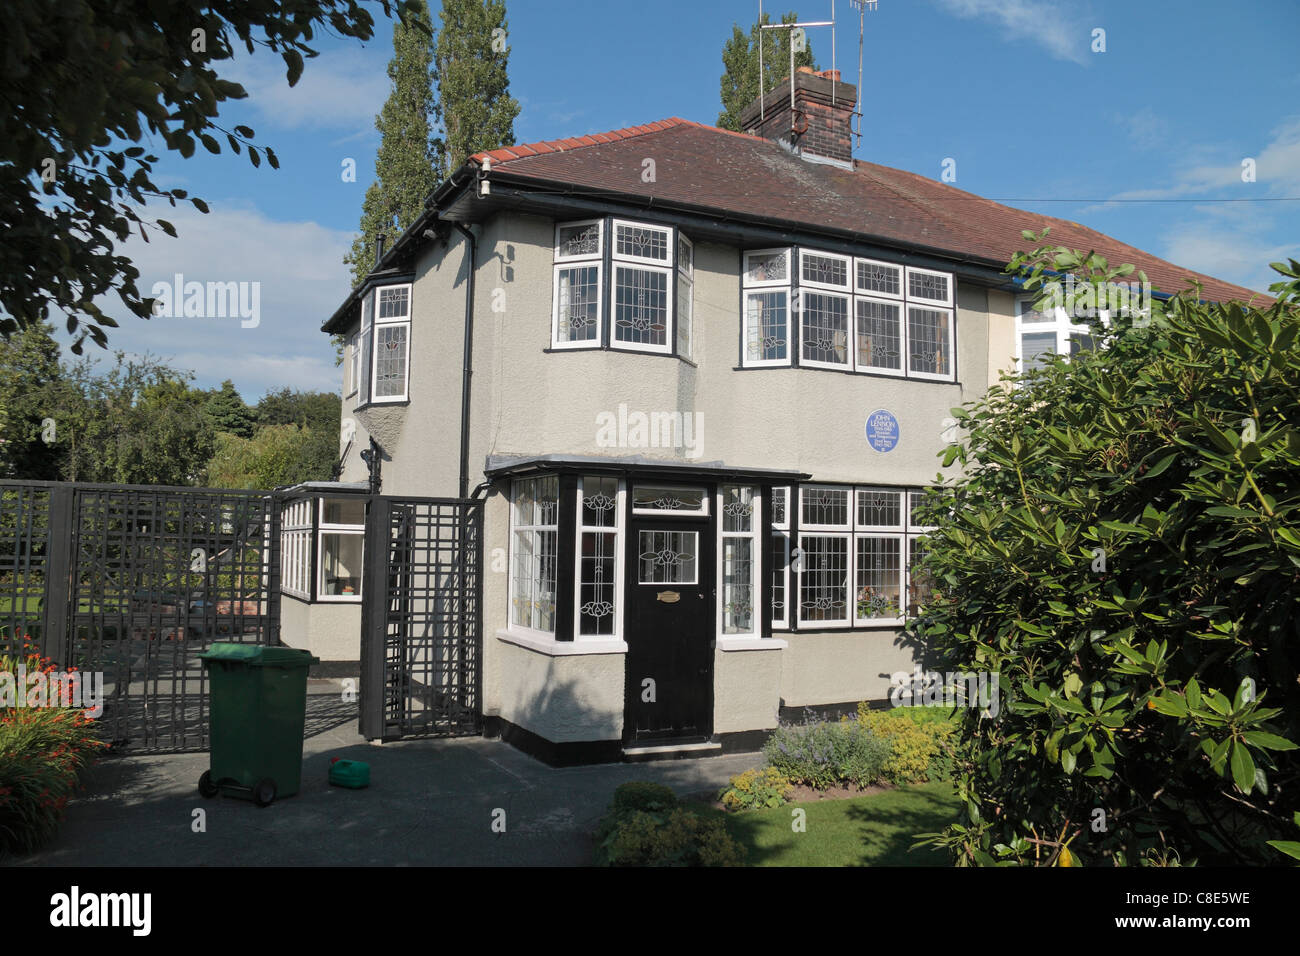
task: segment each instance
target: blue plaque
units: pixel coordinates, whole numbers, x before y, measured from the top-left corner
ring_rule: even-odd
[[[898,442],[900,433],[898,421],[892,413],[883,409],[877,409],[868,415],[865,425],[865,433],[867,441],[876,452],[888,452],[894,449]]]

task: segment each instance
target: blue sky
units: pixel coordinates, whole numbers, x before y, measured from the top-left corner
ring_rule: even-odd
[[[939,179],[944,159],[954,159],[960,189],[1082,223],[1182,265],[1263,291],[1272,279],[1266,262],[1300,254],[1300,202],[1271,201],[1300,195],[1300,72],[1293,47],[1300,30],[1300,5],[1293,0],[883,0],[866,17],[862,97],[866,119],[857,157]],[[243,83],[251,97],[226,107],[221,122],[250,124],[281,160],[278,172],[232,155],[163,156],[156,181],[205,198],[213,211],[149,206],[149,213],[174,221],[181,236],[127,244],[141,272],[142,292],[180,272],[189,280],[261,282],[261,317],[256,327],[242,327],[238,319],[155,318],[146,322],[111,310],[123,327],[110,331],[110,348],[152,353],[194,374],[205,388],[230,377],[249,402],[280,386],[337,389],[333,348],[318,328],[348,291],[349,273],[340,260],[351,242],[379,142],[372,122],[387,94],[392,24],[380,18],[378,36],[367,45],[323,36],[297,87],[287,88],[282,61],[263,50],[235,61],[229,76]],[[523,107],[515,129],[519,143],[581,135],[675,116],[713,124],[719,109],[720,51],[733,25],[756,19],[757,0],[578,2],[574,0],[517,0],[508,4],[511,90]],[[858,16],[846,0],[836,0],[838,63],[849,83],[857,80]],[[832,65],[830,29],[808,31],[820,67]],[[805,20],[830,19],[831,0],[796,6]],[[1256,182],[1242,182],[1242,161],[1255,159]],[[357,182],[343,182],[341,170],[355,159]],[[1104,30],[1105,52],[1092,52],[1097,29]],[[1266,199],[1260,202],[1211,203],[1210,199]]]

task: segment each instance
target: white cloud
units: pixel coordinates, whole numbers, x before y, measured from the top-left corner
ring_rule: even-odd
[[[285,64],[280,57],[267,51],[235,59],[226,78],[242,85],[249,94],[248,99],[239,102],[249,105],[268,121],[282,128],[311,128],[344,129],[359,132],[373,129],[374,120],[389,95],[390,83],[386,69],[387,60],[380,44],[370,50],[348,47],[330,50],[305,61],[304,71],[295,87],[288,86]]]
[[[1263,147],[1257,151],[1247,149],[1239,156],[1224,160],[1225,147],[1203,147],[1193,152],[1184,149],[1183,153],[1204,157],[1212,154],[1217,159],[1186,165],[1174,171],[1168,186],[1122,192],[1113,198],[1120,199],[1145,199],[1194,197],[1212,193],[1223,198],[1271,198],[1300,196],[1300,116],[1288,118],[1276,127]],[[1243,161],[1249,158],[1255,160],[1255,183],[1243,181]]]
[[[1055,58],[1082,64],[1087,62],[1092,41],[1091,29],[1078,19],[1077,12],[1068,5],[1057,0],[938,0],[939,4],[950,12],[960,17],[992,21],[1000,26],[1009,40],[1028,40],[1039,44]]]
[[[316,390],[336,390],[340,383],[330,339],[319,328],[349,292],[350,271],[341,261],[351,244],[352,235],[311,222],[274,221],[250,205],[213,204],[211,213],[204,215],[189,207],[151,211],[174,224],[180,237],[173,239],[153,232],[149,244],[135,236],[121,247],[141,272],[137,285],[142,295],[151,296],[154,282],[172,283],[179,272],[186,282],[260,282],[260,319],[256,327],[242,327],[240,318],[152,318],[144,321],[126,313],[114,295],[99,303],[121,326],[108,331],[110,349],[158,355],[174,367],[195,371],[199,384],[205,386],[230,378],[250,402],[269,389],[287,386]]]
[[[1265,293],[1270,284],[1283,278],[1268,267],[1268,262],[1283,261],[1288,257],[1300,259],[1300,243],[1271,243],[1245,229],[1227,230],[1208,220],[1188,225],[1166,236],[1164,258],[1192,270]]]

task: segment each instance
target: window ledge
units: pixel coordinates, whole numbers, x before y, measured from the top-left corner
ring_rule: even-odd
[[[611,638],[578,639],[571,641],[563,641],[527,634],[517,630],[500,629],[496,632],[498,640],[551,656],[565,656],[599,654],[619,654],[626,653],[628,649],[626,642]]]
[[[768,650],[779,650],[788,648],[788,642],[779,638],[760,638],[748,636],[720,636],[716,643],[718,650],[726,652],[735,651]]]

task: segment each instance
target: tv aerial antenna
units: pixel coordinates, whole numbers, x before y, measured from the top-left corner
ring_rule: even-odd
[[[759,48],[759,65],[760,121],[765,120],[765,105],[764,30],[791,30],[789,75],[790,87],[790,107],[792,122],[795,112],[795,68],[794,63],[795,47],[793,31],[814,27],[830,27],[832,32],[832,72],[837,73],[835,0],[831,0],[831,19],[827,21],[814,21],[771,24],[763,23],[763,0],[758,0]],[[862,122],[863,116],[860,106],[863,75],[863,43],[865,28],[865,9],[877,10],[878,0],[849,0],[850,6],[859,11],[859,58],[858,89],[859,100],[852,114],[857,127],[853,132],[860,146],[862,135]],[[832,86],[832,108],[835,104],[836,89]]]

